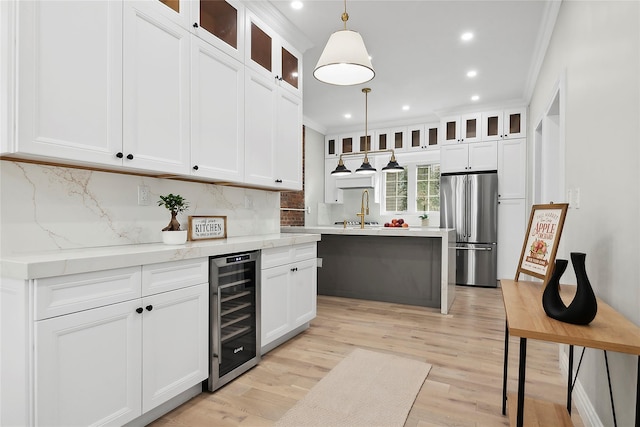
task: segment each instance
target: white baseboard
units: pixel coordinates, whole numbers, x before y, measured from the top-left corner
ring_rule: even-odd
[[[572,397],[579,414],[585,427],[604,427],[596,412],[594,407],[588,397],[579,379],[576,381],[574,377],[575,382]],[[563,346],[559,345],[558,347],[559,355],[559,363],[561,372],[564,378],[567,378],[568,370],[568,355],[563,350]],[[574,361],[574,371],[577,367]],[[574,355],[576,352],[574,349]]]

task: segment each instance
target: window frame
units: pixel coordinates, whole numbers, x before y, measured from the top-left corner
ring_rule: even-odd
[[[418,167],[436,165],[441,165],[438,160],[427,161],[426,159],[422,161],[418,161],[408,162],[403,165],[407,173],[407,211],[386,211],[386,195],[387,191],[386,180],[386,176],[383,176],[381,182],[381,191],[380,216],[414,215],[419,215],[426,212],[418,209],[417,192],[417,171]],[[439,211],[426,211],[427,214],[438,213],[439,215]]]

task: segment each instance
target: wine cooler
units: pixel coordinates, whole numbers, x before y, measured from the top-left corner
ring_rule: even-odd
[[[259,265],[259,251],[246,253],[226,255],[210,258],[210,374],[208,381],[208,391],[214,391],[256,365],[260,359],[260,318]]]

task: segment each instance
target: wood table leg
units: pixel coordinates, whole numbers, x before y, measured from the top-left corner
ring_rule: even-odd
[[[519,370],[518,387],[517,410],[517,416],[516,427],[523,427],[524,423],[524,402],[525,382],[526,364],[526,360],[527,338],[520,338]]]
[[[504,355],[503,378],[503,385],[502,408],[502,415],[506,415],[507,388],[507,382],[508,360],[508,352],[509,338],[508,325],[509,324],[505,323],[505,332]]]

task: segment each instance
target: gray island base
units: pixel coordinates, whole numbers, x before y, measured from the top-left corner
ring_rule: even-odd
[[[390,236],[352,235],[333,235],[325,234],[318,244],[318,257],[322,259],[322,268],[318,268],[318,294],[439,308],[441,301],[441,239]]]
[[[412,227],[408,229],[377,227],[371,227],[313,226],[295,227],[281,227],[281,233],[321,233],[321,239],[318,243],[318,294],[439,308],[442,314],[448,314],[455,297],[455,278],[456,274],[455,253],[455,229],[446,229],[434,227]]]

